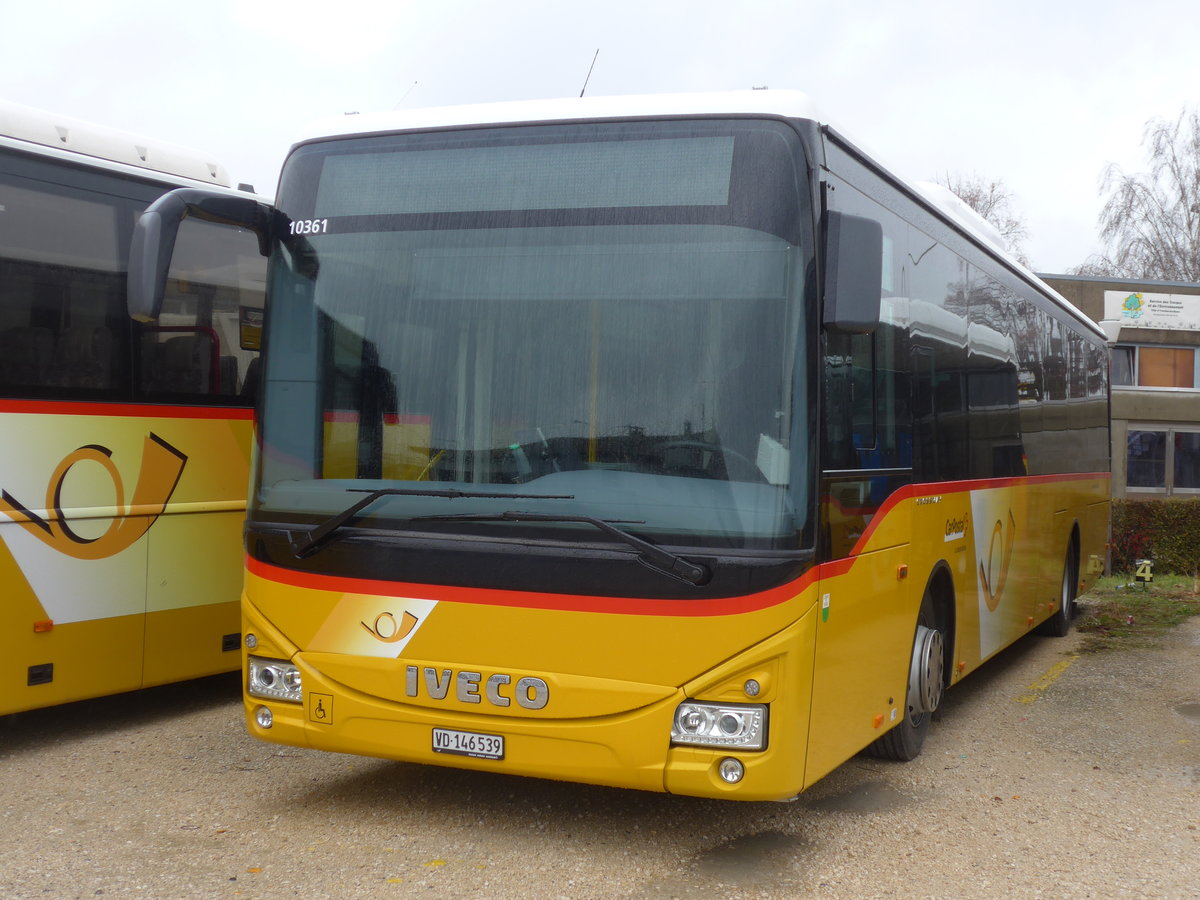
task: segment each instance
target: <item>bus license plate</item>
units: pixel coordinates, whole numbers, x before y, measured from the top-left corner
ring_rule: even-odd
[[[497,760],[504,760],[505,746],[504,736],[434,728],[432,735],[432,748],[434,752]]]

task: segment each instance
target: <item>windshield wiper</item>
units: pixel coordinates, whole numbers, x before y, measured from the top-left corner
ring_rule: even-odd
[[[655,571],[694,586],[702,585],[708,581],[709,573],[707,569],[614,526],[614,522],[625,524],[627,520],[607,520],[585,515],[563,515],[515,511],[507,511],[502,513],[472,513],[420,516],[411,521],[449,520],[456,521],[491,521],[577,523],[589,524],[613,536],[640,551],[637,558],[642,564]]]
[[[412,496],[439,497],[449,499],[469,498],[494,499],[574,499],[574,495],[553,495],[471,491],[465,491],[453,488],[441,489],[396,489],[388,488],[375,490],[351,488],[347,492],[361,492],[367,495],[355,504],[323,521],[310,531],[298,536],[291,536],[291,550],[297,558],[305,558],[320,549],[338,529],[346,524],[368,506],[385,496]]]

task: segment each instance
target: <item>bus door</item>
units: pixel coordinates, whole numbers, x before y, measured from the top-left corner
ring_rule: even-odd
[[[822,474],[822,559],[812,713],[806,783],[811,783],[880,736],[903,713],[914,609],[905,567],[909,556],[910,512],[899,491],[912,482],[912,430],[904,328],[897,322],[883,321],[873,334],[827,334],[824,386],[824,470]]]

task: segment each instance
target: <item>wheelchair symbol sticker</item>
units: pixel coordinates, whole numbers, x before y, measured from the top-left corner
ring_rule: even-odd
[[[310,693],[308,697],[308,719],[317,724],[333,725],[333,696],[328,694]]]

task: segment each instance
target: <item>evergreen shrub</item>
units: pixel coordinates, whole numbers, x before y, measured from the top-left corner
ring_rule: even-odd
[[[1200,569],[1200,498],[1194,499],[1113,499],[1112,504],[1111,570],[1115,573],[1132,573],[1138,559],[1153,559],[1155,574],[1195,575]]]

